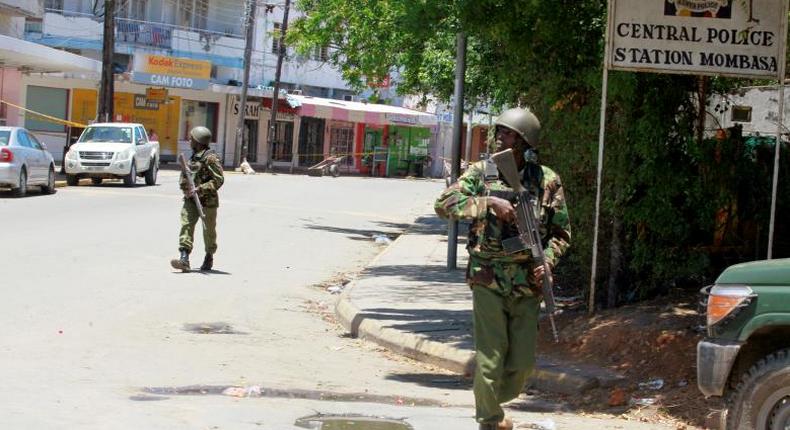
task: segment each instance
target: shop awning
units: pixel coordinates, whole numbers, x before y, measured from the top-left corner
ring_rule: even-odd
[[[297,95],[290,95],[301,104],[300,114],[304,116],[353,122],[381,125],[398,125],[430,127],[437,124],[436,115],[401,107],[386,105],[336,100]]]
[[[85,57],[32,42],[8,36],[0,35],[0,66],[16,68],[23,71],[39,73],[62,72],[82,72],[101,73],[101,62]]]

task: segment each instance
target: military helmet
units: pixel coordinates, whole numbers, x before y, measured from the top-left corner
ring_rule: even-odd
[[[496,125],[506,127],[514,131],[526,141],[531,146],[536,146],[538,142],[541,125],[537,117],[530,110],[519,108],[512,108],[503,112],[496,120]]]
[[[190,134],[190,138],[198,143],[205,146],[209,146],[212,138],[212,134],[210,130],[203,126],[198,126],[191,129]]]

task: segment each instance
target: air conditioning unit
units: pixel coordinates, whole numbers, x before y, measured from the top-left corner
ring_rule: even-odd
[[[344,95],[344,101],[358,102],[359,101],[359,97],[355,95]]]
[[[289,90],[289,94],[296,95],[302,95],[302,90],[300,89]]]

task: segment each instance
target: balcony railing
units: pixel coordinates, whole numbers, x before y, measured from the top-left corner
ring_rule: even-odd
[[[172,46],[172,29],[166,25],[147,22],[123,18],[118,18],[116,21],[116,41],[121,42],[137,44],[159,48],[170,49]]]

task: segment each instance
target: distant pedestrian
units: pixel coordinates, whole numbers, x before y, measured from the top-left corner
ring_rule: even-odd
[[[149,140],[158,142],[159,140],[159,136],[158,136],[153,128],[152,127],[149,131],[148,136]]]
[[[205,250],[205,256],[200,269],[207,271],[213,268],[213,256],[217,250],[216,233],[217,210],[219,205],[218,191],[224,182],[221,160],[218,154],[209,148],[212,137],[210,130],[205,127],[199,126],[192,129],[189,134],[191,150],[194,152],[187,163],[193,177],[194,185],[205,215],[205,221],[203,225],[203,234]],[[181,214],[181,226],[179,238],[179,247],[180,257],[171,261],[172,267],[184,271],[190,270],[189,256],[193,248],[194,229],[199,219],[198,209],[189,192],[187,179],[182,172],[180,180],[180,188],[185,193]]]
[[[501,404],[518,397],[528,377],[534,369],[538,319],[541,297],[540,281],[544,273],[543,265],[536,265],[529,250],[508,254],[503,250],[502,241],[518,234],[512,201],[492,194],[515,197],[511,186],[504,181],[493,162],[485,160],[470,165],[466,172],[443,192],[435,204],[435,210],[442,218],[471,220],[467,249],[470,254],[466,277],[473,292],[473,328],[476,356],[474,387],[477,420],[481,430],[508,430],[513,428],[513,422],[505,416]],[[498,151],[512,149],[523,183],[539,209],[540,229],[549,270],[553,269],[570,245],[570,224],[562,186],[558,175],[547,167],[538,164],[536,149],[540,128],[539,120],[528,110],[517,108],[505,111],[497,120],[495,137]]]

